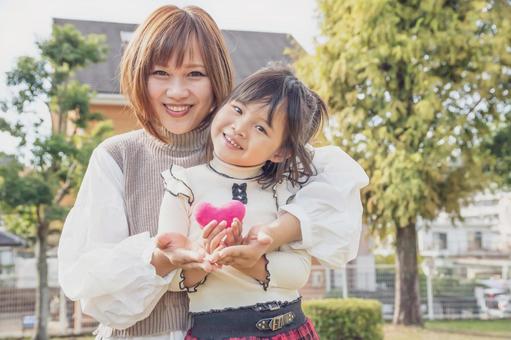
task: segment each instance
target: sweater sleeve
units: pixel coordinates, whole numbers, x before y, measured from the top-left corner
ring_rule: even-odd
[[[105,325],[113,328],[124,329],[147,317],[166,290],[174,275],[175,271],[164,277],[158,276],[150,262],[155,244],[148,232],[129,236],[127,220],[124,204],[123,175],[118,165],[104,148],[99,146],[92,155],[75,203],[65,222],[58,249],[58,262],[59,282],[66,295],[73,300],[80,300],[83,312],[93,317]]]
[[[293,290],[297,290],[303,287],[307,282],[311,269],[311,258],[309,254],[302,250],[293,250],[287,246],[283,246],[282,250],[273,252],[266,254],[267,260],[268,260],[267,269],[270,275],[270,286]]]
[[[303,241],[290,244],[293,249],[303,249],[316,258],[323,264],[331,268],[338,268],[355,257],[358,249],[362,226],[362,206],[360,198],[360,189],[368,184],[368,177],[358,163],[337,147],[330,146],[315,149],[313,163],[317,171],[317,175],[312,177],[308,183],[296,193],[295,199],[280,209],[292,214],[300,220]]]

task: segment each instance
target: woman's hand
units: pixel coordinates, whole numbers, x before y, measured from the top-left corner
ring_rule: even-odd
[[[177,268],[188,269],[201,269],[207,272],[210,272],[216,269],[216,266],[211,264],[206,258],[206,253],[202,247],[185,236],[179,233],[168,232],[156,236],[156,245],[157,247],[153,253],[153,257],[151,262],[155,267],[158,275],[163,276],[167,274],[171,271]]]

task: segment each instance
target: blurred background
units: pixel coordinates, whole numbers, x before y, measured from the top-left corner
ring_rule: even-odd
[[[234,62],[237,82],[273,60],[292,64],[299,76],[328,102],[330,121],[316,141],[316,145],[337,144],[361,164],[372,181],[361,193],[364,206],[364,229],[357,258],[342,268],[331,270],[315,261],[308,285],[301,290],[304,299],[357,298],[377,300],[382,319],[395,325],[426,326],[421,329],[384,327],[384,337],[391,339],[439,336],[446,330],[465,338],[511,337],[511,102],[511,1],[365,1],[317,0],[248,2],[220,0],[216,1],[173,1],[177,6],[197,5],[209,12],[221,28]],[[79,303],[66,299],[58,284],[56,251],[64,219],[71,208],[93,148],[106,137],[139,128],[118,88],[118,69],[120,58],[138,23],[167,1],[0,1],[0,338],[63,336],[89,336],[98,323],[81,312]],[[40,320],[46,320],[48,327],[41,335]]]

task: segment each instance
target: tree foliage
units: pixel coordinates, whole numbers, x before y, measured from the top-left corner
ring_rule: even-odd
[[[99,124],[93,129],[86,129],[89,122],[101,119],[100,114],[89,111],[89,102],[93,94],[88,85],[81,84],[73,78],[74,72],[80,68],[103,60],[106,55],[104,37],[96,35],[83,36],[72,26],[54,26],[52,35],[48,40],[37,43],[39,57],[23,56],[18,59],[14,69],[7,73],[7,84],[13,91],[13,96],[3,103],[2,108],[4,112],[0,118],[0,130],[18,138],[18,150],[30,147],[29,164],[19,155],[0,155],[0,206],[4,220],[10,229],[16,233],[35,241],[38,270],[38,296],[36,304],[37,320],[35,338],[46,339],[49,292],[47,288],[47,266],[46,261],[47,239],[51,226],[65,218],[68,209],[64,204],[64,198],[72,193],[78,188],[92,150],[112,130],[107,124]],[[52,127],[49,133],[43,129],[45,118],[41,112],[35,112],[41,105],[45,105]],[[7,110],[15,112],[20,117],[36,115],[37,119],[19,119],[14,122],[7,119]],[[29,139],[34,143],[26,143]]]
[[[297,62],[297,71],[326,99],[331,111],[330,140],[339,145],[358,160],[369,174],[371,181],[363,194],[366,221],[371,228],[383,235],[394,232],[397,228],[414,227],[418,219],[433,220],[442,210],[458,217],[461,204],[469,199],[474,192],[487,188],[492,179],[487,170],[495,160],[484,144],[509,108],[505,103],[509,97],[511,54],[511,5],[509,1],[487,1],[419,0],[409,1],[387,0],[319,0],[321,36],[314,55],[304,56]]]
[[[51,223],[55,220],[61,220],[65,215],[66,210],[61,205],[63,198],[77,187],[93,147],[108,133],[108,127],[100,126],[87,135],[77,135],[77,129],[86,127],[90,121],[101,119],[100,113],[90,113],[89,102],[93,94],[88,85],[82,84],[73,79],[74,70],[105,59],[107,49],[103,36],[95,35],[83,36],[71,25],[61,26],[55,25],[50,39],[36,43],[40,53],[39,57],[23,56],[19,58],[13,70],[7,72],[7,83],[15,93],[5,105],[4,110],[11,109],[21,116],[32,112],[34,103],[44,103],[52,117],[52,130],[50,134],[42,130],[43,116],[30,124],[10,123],[5,116],[0,118],[0,129],[19,139],[19,147],[26,145],[27,135],[34,139],[31,149],[30,166],[25,166],[14,156],[4,157],[5,161],[0,168],[0,174],[3,179],[0,189],[0,200],[7,222],[13,221],[13,226],[26,225],[19,219]],[[22,227],[19,231],[26,236],[28,228]],[[68,131],[68,124],[74,124],[74,131]]]
[[[346,149],[358,159],[371,176],[371,184],[364,196],[367,212],[366,217],[370,226],[384,231],[395,224],[404,225],[421,217],[432,220],[442,208],[453,213],[459,212],[460,200],[467,198],[475,191],[485,188],[488,182],[482,171],[492,158],[480,148],[481,142],[491,133],[491,127],[501,118],[497,108],[509,95],[511,55],[509,51],[511,38],[510,5],[508,1],[344,1],[320,0],[322,33],[327,42],[318,45],[314,56],[304,57],[297,65],[306,78],[328,101],[334,125],[332,140]]]
[[[499,176],[500,180],[500,184],[507,189],[511,189],[511,118],[506,125],[497,131],[492,139],[488,144],[488,148],[496,160],[493,169]]]

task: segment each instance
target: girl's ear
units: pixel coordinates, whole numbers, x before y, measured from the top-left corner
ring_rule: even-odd
[[[273,162],[274,163],[280,163],[284,161],[289,158],[290,154],[290,153],[287,148],[283,147],[281,147],[273,154],[269,160]]]

